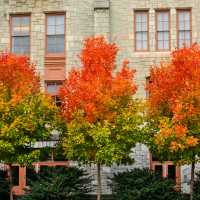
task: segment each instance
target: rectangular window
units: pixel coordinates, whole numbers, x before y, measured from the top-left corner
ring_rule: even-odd
[[[169,11],[156,11],[156,50],[159,51],[170,51],[170,16]]]
[[[63,14],[48,14],[46,17],[46,54],[56,54],[60,53],[64,54],[65,50],[65,15]]]
[[[187,45],[191,45],[191,10],[177,10],[177,28],[178,48],[182,48],[183,47],[183,43],[185,43]]]
[[[46,91],[50,93],[52,96],[53,94],[52,99],[56,106],[60,107],[62,103],[58,96],[58,88],[62,87],[63,85],[60,83],[47,83],[46,86]]]
[[[134,16],[135,26],[135,51],[148,51],[149,49],[149,15],[148,11],[141,11],[139,12],[135,12]]]
[[[11,16],[11,31],[10,29],[11,37],[11,52],[14,54],[24,54],[29,55],[30,49],[30,16],[24,15],[15,15]]]
[[[147,99],[151,98],[151,91],[150,90],[146,90],[146,93]],[[147,77],[146,79],[146,83],[152,83],[151,79],[149,78],[151,77]]]

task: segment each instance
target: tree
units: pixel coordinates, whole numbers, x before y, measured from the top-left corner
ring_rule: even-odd
[[[137,90],[137,86],[133,79],[136,70],[130,70],[128,66],[129,62],[124,60],[122,69],[114,75],[114,71],[117,68],[115,62],[118,49],[115,44],[111,45],[106,43],[105,38],[100,38],[86,39],[80,57],[82,65],[80,70],[72,68],[62,87],[59,91],[59,96],[63,102],[60,112],[60,116],[64,121],[63,135],[60,135],[63,139],[62,145],[65,156],[71,160],[76,160],[83,163],[88,163],[95,162],[98,166],[98,200],[100,200],[101,183],[100,182],[100,165],[105,164],[111,166],[113,162],[127,164],[132,164],[135,159],[128,157],[131,152],[131,148],[135,146],[140,139],[140,126],[143,122],[142,112],[144,107],[139,99],[133,100],[133,96]]]
[[[12,164],[18,163],[21,166],[31,166],[31,163],[39,160],[40,150],[36,149],[33,147],[36,141],[42,140],[46,140],[50,137],[50,133],[53,127],[54,114],[57,108],[50,102],[52,101],[50,96],[41,92],[41,80],[40,76],[35,69],[35,64],[29,64],[25,56],[19,56],[4,52],[6,53],[1,52],[0,63],[0,160],[4,160],[6,164],[10,166],[10,181],[12,178]],[[12,183],[10,186],[10,199],[13,200],[12,189]]]
[[[182,49],[176,50],[171,54],[171,59],[166,60],[166,64],[162,61],[159,68],[155,63],[154,66],[150,68],[150,72],[151,82],[147,84],[146,89],[151,91],[151,96],[148,102],[148,110],[147,114],[150,122],[149,125],[150,129],[147,133],[147,138],[148,144],[152,153],[155,153],[162,163],[165,160],[172,160],[175,165],[179,165],[192,164],[191,183],[191,194],[190,199],[192,199],[193,186],[194,180],[194,166],[200,159],[200,146],[199,142],[200,136],[200,65],[200,49],[195,43],[190,47],[184,46]]]

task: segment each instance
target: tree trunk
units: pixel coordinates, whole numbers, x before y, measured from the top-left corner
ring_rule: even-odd
[[[100,165],[98,162],[98,193],[97,200],[100,200],[101,196],[100,198],[101,194],[101,183],[100,170]]]
[[[196,163],[192,162],[191,171],[191,181],[190,194],[190,200],[193,200],[193,194],[192,196],[193,191],[194,181],[194,172],[195,164]]]
[[[13,200],[13,196],[12,185],[12,167],[10,165],[10,177],[9,175],[10,179],[10,200]]]

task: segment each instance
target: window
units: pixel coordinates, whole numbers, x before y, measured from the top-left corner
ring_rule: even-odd
[[[30,16],[26,16],[14,15],[15,16],[11,16],[11,31],[10,29],[11,37],[11,52],[14,54],[24,54],[29,55],[30,49]]]
[[[135,51],[148,51],[149,49],[149,27],[149,22],[148,11],[143,11],[139,12],[135,12],[134,18],[135,24]]]
[[[44,159],[45,161],[36,162],[32,163],[34,169],[30,169],[26,167],[20,167],[20,165],[19,164],[15,164],[12,166],[12,170],[13,174],[12,175],[14,180],[13,183],[13,193],[16,195],[24,195],[25,192],[24,192],[23,188],[29,189],[29,182],[25,180],[27,179],[24,177],[27,177],[33,180],[35,179],[33,171],[40,171],[41,168],[45,168],[47,166],[53,166],[57,167],[64,166],[69,166],[69,161],[63,156],[62,155],[58,156],[54,156],[53,153],[51,153],[47,155],[46,156]],[[9,166],[7,165],[5,165],[5,170],[9,170]]]
[[[181,44],[186,43],[186,45],[191,45],[191,10],[177,10],[177,28],[178,48],[182,48],[183,45]]]
[[[150,154],[150,163],[151,169],[161,174],[163,178],[164,177],[168,177],[167,176],[177,182],[177,186],[175,187],[180,187],[180,167],[176,166],[173,165],[172,161],[164,161],[164,163],[160,163],[158,159],[155,154]]]
[[[150,90],[146,90],[146,93],[147,99],[151,98],[151,94]],[[147,77],[146,79],[146,83],[152,83],[151,79],[149,78],[151,77]]]
[[[170,16],[169,11],[156,11],[156,50],[159,51],[170,51]]]
[[[56,106],[60,107],[62,103],[58,96],[57,97],[58,93],[58,88],[62,87],[63,85],[60,83],[46,83],[46,91],[53,95],[52,98],[55,103]]]
[[[65,15],[63,14],[48,14],[46,17],[46,54],[56,54],[63,53],[64,55],[65,49]]]

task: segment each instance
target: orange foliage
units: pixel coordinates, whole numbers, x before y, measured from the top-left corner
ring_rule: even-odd
[[[137,70],[130,70],[128,66],[130,62],[124,61],[122,69],[114,76],[114,70],[118,67],[115,65],[118,49],[115,44],[107,44],[104,38],[94,38],[92,39],[85,39],[85,43],[83,45],[83,49],[79,57],[82,63],[81,70],[73,68],[71,70],[68,77],[63,84],[63,88],[60,89],[59,95],[61,99],[64,103],[61,112],[61,117],[67,121],[73,119],[73,113],[76,113],[78,110],[83,112],[85,115],[85,120],[92,122],[105,119],[113,118],[119,108],[125,106],[129,100],[135,93],[138,87],[132,80],[136,71]]]

